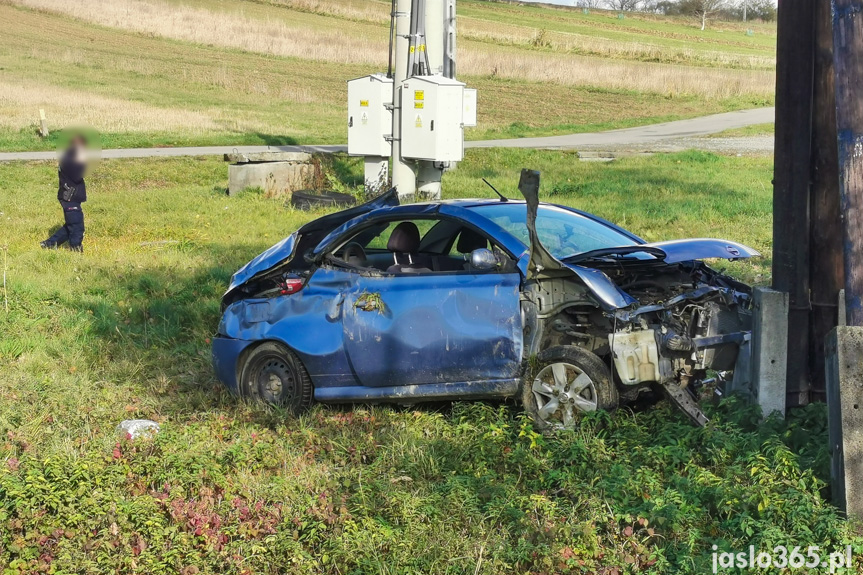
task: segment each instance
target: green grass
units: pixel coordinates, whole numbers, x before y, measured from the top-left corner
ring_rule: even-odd
[[[820,545],[825,550],[852,543],[859,570],[863,544],[859,527],[844,522],[829,504],[826,411],[820,404],[793,413],[788,420],[760,423],[754,410],[733,399],[706,408],[714,423],[696,430],[665,404],[585,418],[576,431],[549,438],[537,435],[516,405],[478,402],[415,408],[318,407],[302,419],[237,401],[224,392],[212,376],[208,344],[219,318],[219,298],[233,270],[317,214],[295,212],[256,193],[225,197],[226,165],[217,159],[105,160],[90,177],[84,255],[37,248],[61,217],[55,198],[55,167],[47,163],[0,164],[0,246],[9,247],[6,269],[8,311],[0,307],[0,559],[5,575],[32,573],[463,573],[709,573],[712,544],[724,550],[769,549],[778,544]],[[770,251],[770,160],[762,158],[729,158],[697,153],[622,159],[611,164],[580,163],[567,152],[475,151],[446,180],[447,196],[489,196],[480,175],[513,197],[520,166],[541,169],[543,198],[592,210],[650,239],[706,235],[727,236]],[[137,417],[157,419],[163,430],[154,440],[126,441],[114,432],[118,421]],[[356,184],[359,164],[340,160],[336,167],[348,186]],[[764,262],[731,269],[743,278],[766,271]]]

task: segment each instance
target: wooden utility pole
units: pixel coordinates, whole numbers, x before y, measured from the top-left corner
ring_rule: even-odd
[[[789,294],[787,396],[788,408],[809,403],[809,335],[810,285],[809,256],[811,152],[813,89],[815,0],[782,0],[778,12],[775,155],[773,207],[774,216],[773,288]]]
[[[848,326],[863,326],[863,0],[832,0],[833,19],[834,58],[841,206],[843,212],[846,319]]]
[[[839,204],[839,183],[833,57],[833,23],[830,1],[818,0],[815,9],[815,41],[812,152],[812,183],[810,209],[811,226],[810,245],[810,260],[811,314],[809,348],[809,362],[813,400],[825,401],[824,342],[830,331],[838,325],[838,295],[844,284],[841,214]]]

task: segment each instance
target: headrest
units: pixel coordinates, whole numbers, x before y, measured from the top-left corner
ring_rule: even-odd
[[[485,237],[470,228],[462,228],[457,243],[457,251],[463,254],[472,252],[477,249],[486,248],[488,243]]]
[[[418,251],[420,243],[420,236],[418,228],[413,222],[402,222],[395,227],[390,236],[387,245],[387,249],[392,252],[401,253],[414,253]]]

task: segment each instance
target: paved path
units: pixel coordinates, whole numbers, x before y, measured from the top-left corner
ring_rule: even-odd
[[[479,148],[498,147],[551,149],[593,148],[600,147],[635,147],[664,141],[710,135],[730,129],[774,122],[775,108],[760,108],[707,116],[691,119],[611,131],[544,137],[468,142],[466,146]]]
[[[688,139],[717,133],[725,130],[774,122],[775,108],[759,108],[632,128],[593,133],[588,133],[543,137],[465,142],[466,148],[487,148],[496,147],[550,149],[643,147],[668,141]],[[220,155],[234,152],[249,153],[272,151],[301,152],[346,152],[346,146],[295,146],[232,146],[108,149],[102,152],[102,159]],[[57,152],[10,152],[0,153],[0,162],[30,160],[54,160]]]

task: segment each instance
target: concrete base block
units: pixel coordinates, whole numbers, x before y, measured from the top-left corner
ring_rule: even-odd
[[[755,288],[754,293],[754,315],[752,341],[752,369],[753,391],[765,417],[776,411],[785,416],[786,403],[787,346],[789,298],[788,294],[766,288]]]
[[[289,162],[308,163],[312,158],[311,154],[303,152],[292,152],[270,151],[268,152],[249,152],[245,153],[237,152],[225,154],[223,159],[230,163],[252,163],[275,162]]]
[[[829,432],[831,452],[831,472],[834,503],[846,512],[848,516],[863,520],[863,327],[852,327],[842,326],[834,329],[828,336],[825,344],[826,360],[826,385],[829,420]]]
[[[315,172],[314,165],[307,163],[280,161],[279,162],[249,163],[233,164],[229,165],[229,182],[228,191],[229,195],[234,195],[248,188],[262,188],[268,197],[289,197],[294,190],[308,189],[313,187]]]

